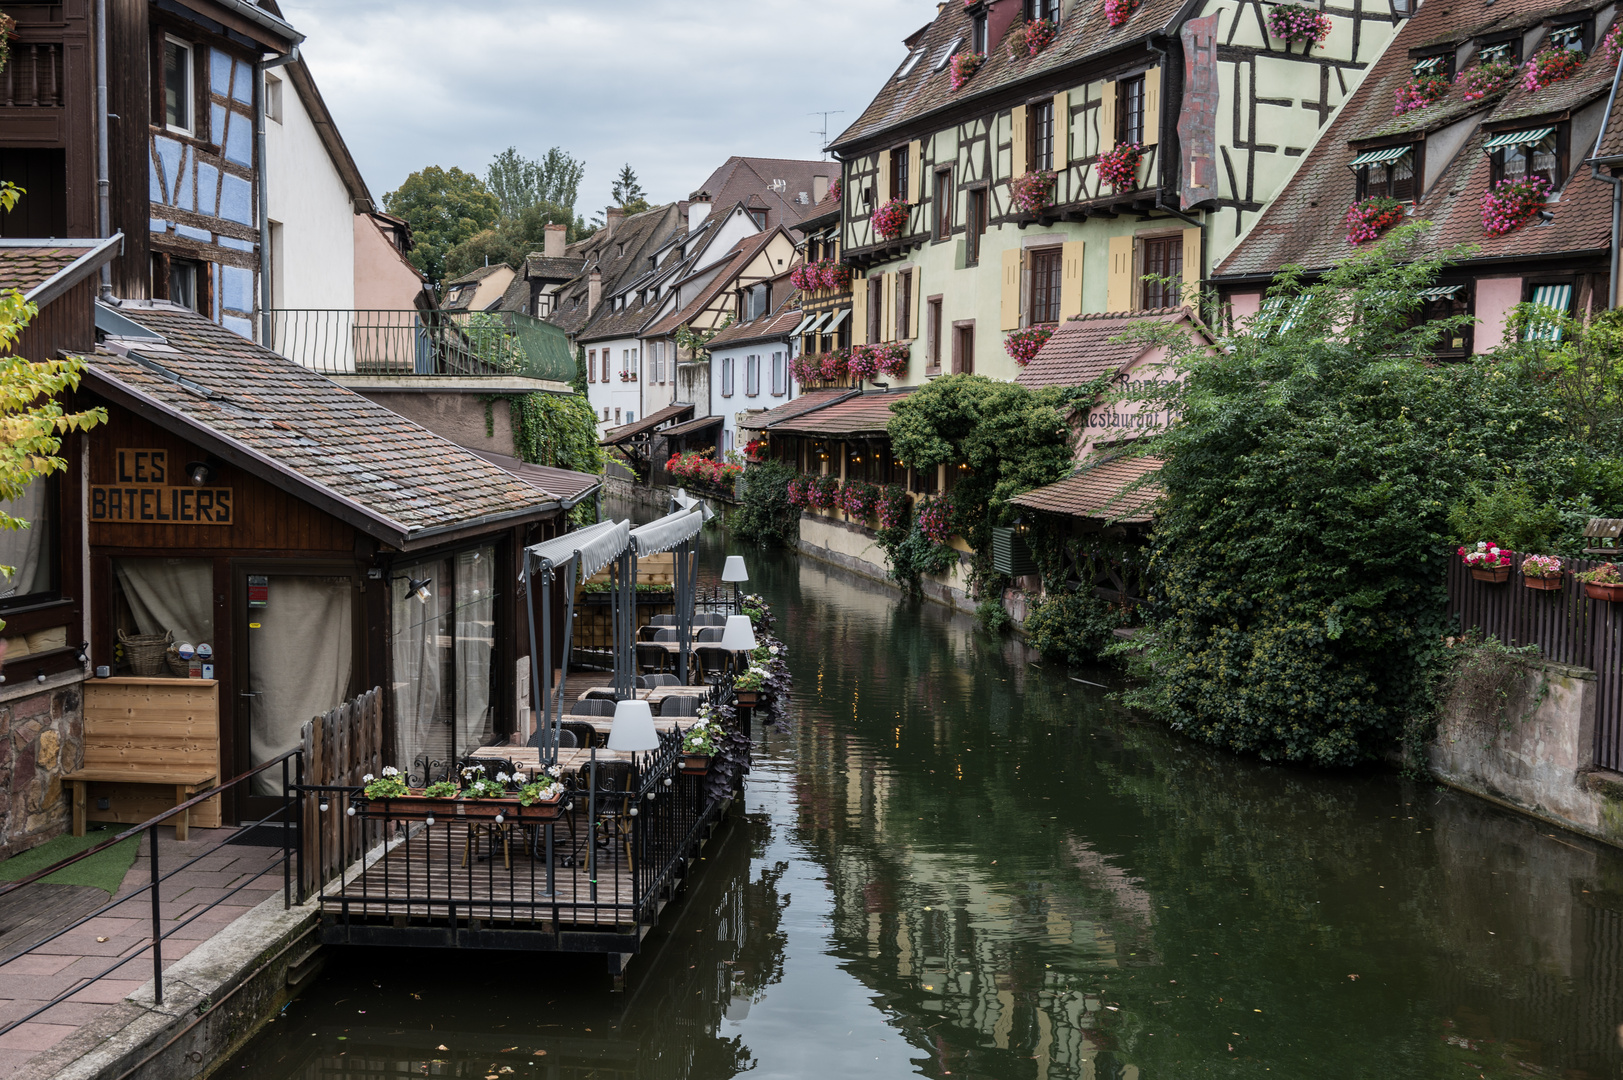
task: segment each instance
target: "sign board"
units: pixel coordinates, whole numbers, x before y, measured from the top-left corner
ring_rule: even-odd
[[[116,484],[90,486],[90,521],[108,523],[171,524],[213,526],[229,526],[235,524],[233,489],[228,487],[205,487],[169,484],[171,469],[166,449],[118,448],[115,452]]]
[[[247,580],[248,590],[248,607],[253,608],[268,608],[268,576],[258,575],[250,575]]]

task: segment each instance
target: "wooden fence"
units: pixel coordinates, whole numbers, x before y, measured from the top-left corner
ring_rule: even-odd
[[[376,687],[320,716],[315,717],[301,729],[304,754],[304,783],[309,786],[362,786],[364,775],[380,776],[383,764],[383,729],[382,690]],[[342,812],[348,801],[333,797],[328,804],[339,812],[321,812],[322,798],[303,799],[303,888],[306,896],[336,876],[340,870],[364,855],[369,844],[375,844],[380,837],[368,835],[358,818],[347,818]]]
[[[1599,560],[1565,559],[1563,587],[1560,591],[1543,591],[1526,588],[1520,566],[1523,556],[1515,553],[1510,580],[1499,584],[1477,581],[1457,557],[1451,557],[1447,582],[1449,611],[1462,631],[1477,628],[1511,646],[1538,645],[1545,660],[1594,670],[1597,676],[1597,690],[1594,762],[1602,768],[1623,772],[1623,627],[1623,604],[1588,599],[1572,574],[1602,565]]]

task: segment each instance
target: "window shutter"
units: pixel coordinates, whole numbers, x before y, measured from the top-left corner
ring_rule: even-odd
[[[1018,329],[1020,322],[1020,278],[1022,251],[1017,247],[1002,252],[1001,307],[1000,329],[1007,331]]]
[[[908,190],[905,196],[911,205],[918,205],[921,200],[922,180],[922,141],[914,140],[909,144],[908,153]]]
[[[1011,136],[1012,156],[1010,177],[1015,178],[1023,176],[1027,171],[1028,151],[1027,147],[1028,123],[1026,106],[1020,105],[1013,108],[1011,112]]]
[[[1101,155],[1111,152],[1115,147],[1116,118],[1118,87],[1115,81],[1104,82],[1100,107],[1097,111],[1098,133],[1098,145],[1097,154]]]
[[[1120,312],[1133,310],[1136,306],[1133,299],[1134,287],[1133,273],[1134,243],[1132,236],[1116,236],[1109,239],[1109,270],[1107,282],[1107,311]]]
[[[1182,303],[1199,311],[1201,303],[1200,288],[1203,276],[1202,249],[1203,229],[1196,227],[1182,230],[1183,287],[1181,297]]]
[[[1059,316],[1062,321],[1082,313],[1083,258],[1085,245],[1083,241],[1072,241],[1062,244],[1062,276],[1059,311]]]
[[[872,344],[867,340],[868,322],[867,308],[868,292],[867,281],[863,278],[855,278],[853,282],[852,295],[852,320],[851,339],[853,343]]]
[[[1062,92],[1055,95],[1053,101],[1053,168],[1057,171],[1062,171],[1068,167],[1070,152],[1070,131],[1069,92]]]
[[[920,326],[920,305],[921,267],[914,267],[910,271],[911,275],[909,327],[911,339],[917,339],[923,336]]]
[[[896,274],[890,271],[882,276],[882,303],[880,319],[880,340],[885,343],[895,339],[895,310]]]
[[[1161,67],[1154,67],[1144,73],[1143,107],[1143,142],[1145,146],[1157,145],[1159,141],[1160,104],[1161,88]]]
[[[876,205],[883,204],[891,198],[891,154],[888,149],[879,152],[878,169],[878,186],[875,196]]]

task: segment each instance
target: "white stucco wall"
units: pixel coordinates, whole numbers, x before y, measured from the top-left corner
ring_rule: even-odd
[[[751,410],[771,409],[784,404],[800,393],[799,385],[791,378],[787,379],[787,393],[780,395],[772,395],[771,360],[774,352],[784,352],[786,365],[798,353],[784,340],[734,345],[712,350],[709,365],[709,391],[708,414],[724,418],[724,433],[719,444],[724,449],[742,450],[743,444],[739,437],[738,414]],[[751,355],[761,356],[760,393],[754,396],[746,395],[746,358]],[[723,365],[726,358],[732,358],[734,377],[732,396],[723,396]]]
[[[641,389],[647,363],[640,359],[636,367],[637,378],[628,382],[620,381],[620,372],[626,367],[624,353],[634,349],[641,358],[642,341],[634,338],[581,343],[587,352],[589,364],[592,351],[598,352],[597,367],[598,382],[588,381],[588,399],[597,418],[600,433],[619,424],[629,423],[644,416]],[[602,365],[602,351],[608,348],[611,356],[609,367],[610,381],[606,384],[601,381]],[[608,420],[604,420],[604,408],[608,408]],[[615,409],[621,410],[617,419]]]
[[[281,242],[273,257],[280,255],[281,265],[273,270],[274,305],[284,309],[314,308],[345,309],[355,308],[354,211],[350,195],[322,142],[291,79],[284,73],[270,73],[281,80],[282,121],[266,120],[267,207],[269,220],[281,224]]]

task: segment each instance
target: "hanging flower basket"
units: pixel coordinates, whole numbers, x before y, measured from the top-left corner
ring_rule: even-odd
[[[1579,71],[1586,58],[1584,53],[1546,47],[1541,50],[1523,66],[1522,88],[1529,92],[1535,92],[1571,77]]]
[[[819,377],[824,381],[834,381],[845,378],[851,373],[850,362],[852,354],[851,350],[835,349],[823,354],[819,359]]]
[[[1484,194],[1482,202],[1482,219],[1484,230],[1491,236],[1502,236],[1514,231],[1538,213],[1545,205],[1549,184],[1542,177],[1533,176],[1520,181],[1504,180]]]
[[[1382,197],[1370,197],[1350,205],[1344,220],[1347,229],[1346,238],[1349,243],[1360,244],[1376,239],[1385,231],[1400,222],[1404,216],[1403,204],[1399,200]]]
[[[895,342],[887,344],[868,346],[867,352],[873,359],[880,373],[890,378],[900,379],[906,377],[910,365],[911,349],[907,343]]]
[[[1454,84],[1462,88],[1464,102],[1474,102],[1507,88],[1515,78],[1516,68],[1509,64],[1498,62],[1487,62],[1469,68],[1459,73]]]
[[[883,204],[874,211],[870,219],[871,225],[877,235],[885,240],[893,240],[901,236],[907,226],[909,217],[909,205],[905,199],[898,197]]]
[[[1545,591],[1559,591],[1563,584],[1562,561],[1558,556],[1534,554],[1525,558],[1521,565],[1524,584],[1529,589]]]
[[[1133,11],[1139,6],[1139,0],[1105,0],[1104,9],[1107,22],[1110,27],[1116,28],[1125,24]]]
[[[1324,13],[1294,4],[1279,4],[1270,11],[1267,20],[1269,31],[1272,36],[1285,41],[1287,45],[1297,43],[1311,43],[1310,47],[1320,45],[1328,36],[1332,26],[1330,18]]]
[[[809,292],[819,287],[817,273],[810,264],[802,264],[791,270],[789,277],[791,286],[799,290]]]
[[[1511,554],[1494,542],[1480,541],[1473,548],[1459,547],[1458,552],[1462,562],[1470,571],[1474,579],[1491,583],[1502,583],[1508,580],[1512,567]]]
[[[1623,602],[1623,583],[1609,584],[1585,582],[1585,594],[1587,598],[1611,602]]]
[[[1142,145],[1135,143],[1123,143],[1098,158],[1097,167],[1100,178],[1111,185],[1117,194],[1138,189],[1137,171],[1142,157]]]
[[[984,61],[984,54],[966,51],[955,54],[950,63],[950,83],[952,91],[956,91],[969,81]]]
[[[1614,64],[1623,52],[1623,21],[1615,20],[1603,39],[1598,49],[1599,54],[1607,64]]]
[[[1005,350],[1022,368],[1031,362],[1052,335],[1057,327],[1053,324],[1039,324],[1012,332],[1005,339]]]
[[[1052,21],[1045,18],[1028,21],[1025,26],[1025,42],[1028,55],[1034,57],[1054,41],[1057,36],[1057,30]]]
[[[1573,576],[1584,585],[1585,594],[1588,598],[1612,602],[1623,602],[1623,573],[1616,564],[1607,562],[1591,570],[1577,573]]]
[[[1036,214],[1051,204],[1053,185],[1056,174],[1051,170],[1039,170],[1021,175],[1011,181],[1011,191],[1014,202],[1026,213]]]
[[[1442,99],[1451,88],[1451,84],[1447,78],[1439,75],[1419,75],[1395,92],[1394,116],[1400,116],[1412,111],[1427,107]]]
[[[949,497],[943,496],[920,506],[917,513],[917,519],[920,530],[926,538],[939,545],[946,544],[952,532],[951,526],[953,507]]]
[[[1472,577],[1476,580],[1489,583],[1499,584],[1508,581],[1510,573],[1510,566],[1498,566],[1494,567],[1471,567]]]
[[[683,754],[681,770],[685,775],[704,775],[709,772],[712,756],[708,754]],[[743,694],[739,694],[739,703],[742,704]]]
[[[844,290],[850,286],[850,268],[842,263],[831,260],[825,260],[814,265],[818,272],[820,288],[835,290]]]

